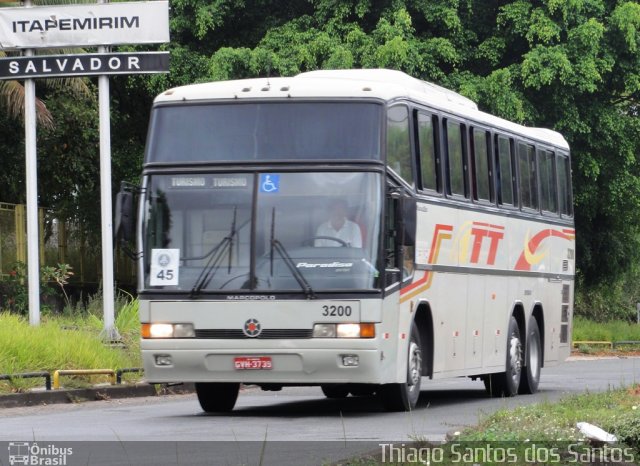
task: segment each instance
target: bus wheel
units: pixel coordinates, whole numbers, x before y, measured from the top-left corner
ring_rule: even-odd
[[[346,398],[349,394],[349,389],[347,385],[322,385],[321,388],[324,395],[328,398],[333,399]]]
[[[379,393],[382,403],[386,410],[391,411],[409,411],[415,407],[420,395],[420,391],[422,372],[422,355],[420,337],[416,326],[413,326],[410,337],[407,370],[407,380],[405,383],[393,384],[388,384],[381,386]]]
[[[368,384],[353,384],[348,388],[351,394],[356,397],[368,397],[373,396],[376,392],[376,386]]]
[[[239,392],[240,383],[195,383],[195,387],[198,399],[202,409],[208,413],[212,413],[229,412],[234,408]]]
[[[533,394],[537,392],[540,379],[542,360],[541,335],[536,319],[532,316],[529,321],[528,334],[526,341],[526,349],[525,353],[526,363],[521,375],[520,386],[518,392],[521,394]]]
[[[516,319],[512,316],[510,320],[507,343],[506,362],[505,372],[487,375],[484,379],[485,388],[492,397],[510,397],[515,396],[518,392],[521,377],[522,367],[522,346],[519,328]]]

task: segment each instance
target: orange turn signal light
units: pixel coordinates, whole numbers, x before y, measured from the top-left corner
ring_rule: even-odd
[[[142,323],[141,326],[141,336],[144,340],[145,339],[151,338],[151,334],[150,330],[151,324],[149,323]]]
[[[375,336],[375,324],[371,323],[361,323],[360,326],[360,338],[374,338]]]

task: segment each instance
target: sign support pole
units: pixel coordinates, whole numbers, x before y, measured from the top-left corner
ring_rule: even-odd
[[[100,147],[100,174],[101,196],[102,250],[103,309],[104,319],[103,338],[108,341],[119,341],[121,337],[115,325],[114,274],[112,207],[111,166],[110,108],[110,98],[109,79],[107,75],[100,75],[98,79],[99,97],[99,125]],[[109,49],[105,46],[99,46],[98,53],[107,53]],[[98,0],[98,3],[106,3],[106,0]]]
[[[35,80],[26,78],[24,87],[25,91],[24,114],[25,133],[26,185],[27,237],[27,268],[29,321],[31,326],[37,326],[40,322],[40,295],[39,250],[38,196],[37,191],[37,145],[36,124],[37,120],[35,90]],[[25,56],[33,56],[33,50],[29,49],[25,51]],[[25,0],[25,7],[31,7],[31,0]]]

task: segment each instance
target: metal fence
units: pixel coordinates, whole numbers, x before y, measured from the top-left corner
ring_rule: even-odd
[[[102,273],[100,244],[92,244],[85,236],[82,230],[71,222],[54,218],[43,208],[39,208],[39,259],[40,265],[54,266],[58,264],[68,264],[72,266],[74,275],[68,280],[71,286],[94,286],[100,284]],[[0,203],[0,280],[6,279],[15,269],[15,265],[20,262],[26,264],[27,259],[26,210],[25,205],[18,204]],[[126,288],[134,288],[136,283],[134,262],[126,256],[117,248],[115,252],[115,273],[117,285]]]

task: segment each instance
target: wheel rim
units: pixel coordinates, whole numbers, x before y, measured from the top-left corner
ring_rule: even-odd
[[[529,369],[533,380],[538,380],[540,369],[540,341],[536,338],[532,338],[529,348]]]
[[[510,369],[510,376],[512,380],[515,387],[518,386],[521,374],[522,360],[522,351],[520,339],[516,335],[512,335],[510,341],[509,349]]]
[[[416,343],[412,341],[410,345],[409,359],[408,372],[408,381],[409,391],[411,392],[415,391],[420,384],[421,374],[421,351],[419,347]]]

